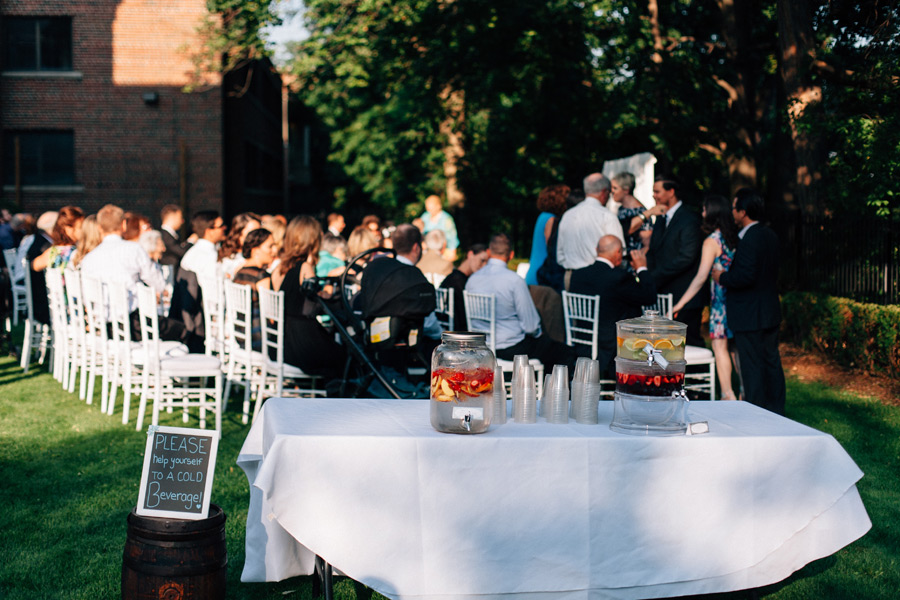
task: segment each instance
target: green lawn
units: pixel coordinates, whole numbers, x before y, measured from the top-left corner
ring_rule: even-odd
[[[126,517],[137,498],[145,434],[134,430],[134,416],[128,428],[121,424],[121,402],[114,418],[99,413],[99,394],[91,407],[66,392],[42,369],[34,368],[26,377],[11,358],[3,357],[0,363],[0,527],[4,538],[0,548],[0,598],[41,598],[54,599],[117,598],[126,530]],[[871,400],[838,393],[824,386],[788,381],[788,416],[835,436],[867,474],[858,486],[874,525],[864,538],[830,557],[807,566],[786,581],[763,590],[763,597],[780,600],[823,598],[896,598],[900,589],[900,468],[900,411]],[[238,402],[232,401],[224,422],[212,499],[228,514],[228,596],[232,598],[310,598],[311,578],[299,578],[275,584],[243,584],[239,580],[244,558],[244,531],[249,493],[247,480],[235,461],[248,427],[240,423]],[[341,581],[336,595],[341,600],[356,596],[350,581]],[[162,424],[181,426],[180,415],[163,415]],[[742,594],[724,594],[718,598],[744,598]]]

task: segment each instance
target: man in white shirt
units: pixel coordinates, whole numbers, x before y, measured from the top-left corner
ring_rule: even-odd
[[[610,181],[601,173],[592,173],[585,178],[583,183],[586,199],[565,212],[561,218],[558,231],[557,260],[560,266],[569,271],[590,266],[595,262],[597,240],[606,235],[614,235],[625,244],[622,227],[617,218],[606,206],[609,198],[611,186]],[[567,272],[567,282],[571,276]]]
[[[137,310],[137,290],[140,283],[150,287],[159,295],[165,288],[166,283],[160,269],[153,262],[145,250],[136,242],[123,240],[121,235],[125,227],[124,210],[114,205],[106,205],[97,212],[98,225],[104,237],[102,242],[81,260],[81,276],[98,280],[106,284],[113,283],[123,283],[129,293],[129,311],[131,315],[132,337],[136,340],[141,340],[139,321]],[[161,339],[185,341],[184,325],[161,316],[159,320],[160,335]]]
[[[225,237],[225,226],[222,218],[217,211],[210,210],[197,212],[191,219],[191,223],[194,234],[200,239],[185,253],[181,260],[180,268],[194,272],[198,278],[215,277],[218,259],[218,251],[217,246]]]

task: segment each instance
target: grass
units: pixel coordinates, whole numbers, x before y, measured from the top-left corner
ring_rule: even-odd
[[[4,538],[0,548],[0,598],[82,599],[118,597],[127,515],[137,499],[145,434],[134,430],[134,417],[129,427],[121,425],[121,413],[113,417],[99,414],[99,397],[89,406],[66,392],[44,370],[36,368],[24,376],[11,357],[0,360],[0,526]],[[865,537],[834,555],[811,564],[783,582],[761,590],[760,596],[775,600],[896,598],[900,587],[900,411],[871,400],[837,392],[821,385],[788,381],[788,416],[835,436],[866,474],[858,486],[874,526]],[[244,584],[239,581],[244,559],[244,532],[249,494],[247,480],[235,462],[248,428],[239,422],[238,403],[233,401],[224,420],[212,498],[227,513],[228,569],[228,598],[312,598],[312,578],[297,578],[273,584]],[[344,580],[337,585],[336,596],[340,600],[355,598],[353,583]],[[180,415],[163,415],[162,424],[181,426]],[[714,597],[735,600],[747,594],[733,593]]]

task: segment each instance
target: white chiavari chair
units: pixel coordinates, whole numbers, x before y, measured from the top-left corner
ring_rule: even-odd
[[[485,333],[488,346],[496,356],[496,297],[492,294],[476,294],[464,290],[463,293],[468,330],[474,332]],[[544,375],[544,364],[536,358],[529,358],[529,363],[533,366],[537,380],[537,392],[539,398],[542,394]],[[513,371],[513,361],[496,358],[497,365],[501,367],[505,377],[508,373],[511,379]],[[507,387],[511,386],[511,382],[505,382]]]
[[[86,404],[92,404],[97,377],[101,377],[101,412],[107,412],[108,395],[112,372],[112,363],[110,359],[110,348],[107,324],[107,303],[102,282],[94,278],[82,277],[83,305],[87,323],[86,344],[88,371],[88,380],[86,394]]]
[[[452,331],[454,328],[455,309],[454,302],[454,294],[452,289],[438,287],[436,290],[436,307],[435,311],[438,321],[446,331]]]
[[[260,316],[263,360],[261,366],[261,385],[259,385],[253,415],[254,421],[264,400],[268,397],[299,396],[325,396],[325,390],[316,390],[316,383],[321,377],[305,373],[302,369],[284,362],[284,331],[285,327],[284,306],[284,292],[265,289],[259,289]],[[296,386],[290,389],[285,388],[286,381]],[[275,359],[270,358],[274,353]],[[245,424],[247,416],[245,412]]]
[[[141,431],[148,398],[153,395],[152,424],[158,425],[160,410],[178,405],[183,408],[183,422],[189,421],[188,407],[198,406],[200,428],[206,428],[206,411],[215,412],[215,428],[221,435],[222,423],[223,375],[221,362],[218,358],[204,354],[191,354],[175,357],[166,357],[159,335],[159,323],[158,306],[155,291],[146,286],[140,285],[137,292],[142,342],[145,358],[143,383],[136,428]],[[214,383],[209,385],[209,379]]]
[[[25,290],[26,318],[20,365],[26,374],[30,366],[32,353],[37,352],[39,356],[38,363],[43,364],[51,344],[51,330],[49,324],[43,324],[37,321],[34,316],[33,291],[31,283],[31,266],[29,261],[23,261]]]

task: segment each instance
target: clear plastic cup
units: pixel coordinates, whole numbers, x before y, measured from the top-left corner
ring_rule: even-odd
[[[514,404],[513,408],[514,414],[514,421],[517,423],[536,423],[537,419],[537,401],[534,368],[529,364],[524,367],[517,378],[514,387]]]
[[[502,368],[497,365],[494,375],[493,400],[493,406],[494,410],[492,424],[503,424],[507,422],[507,396],[504,382],[504,378]]]

